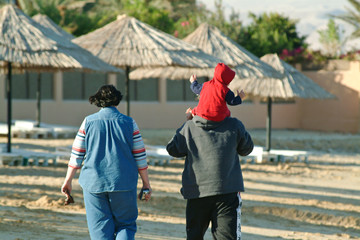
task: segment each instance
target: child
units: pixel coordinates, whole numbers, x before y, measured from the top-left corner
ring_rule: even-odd
[[[242,103],[242,98],[244,98],[245,94],[243,90],[237,92],[238,96],[235,97],[234,93],[228,88],[228,84],[232,81],[236,73],[223,63],[219,63],[215,68],[214,76],[213,79],[203,84],[199,84],[196,79],[196,75],[192,75],[190,79],[192,91],[196,94],[200,94],[200,99],[197,107],[192,109],[188,108],[186,112],[187,119],[192,119],[193,116],[197,115],[208,120],[215,121],[221,121],[230,116],[230,112],[226,104],[233,105],[238,105]]]

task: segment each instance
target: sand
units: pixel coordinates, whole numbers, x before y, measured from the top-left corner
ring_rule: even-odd
[[[286,132],[277,132],[278,136],[274,142],[278,146],[308,150],[314,145],[314,148],[307,164],[303,162],[281,163],[246,164],[242,165],[246,191],[242,196],[243,200],[242,219],[242,229],[243,239],[327,239],[360,239],[360,155],[354,144],[359,139],[359,135],[349,135],[333,134],[322,137],[317,133]],[[67,167],[67,160],[60,160],[56,166],[0,166],[0,240],[36,239],[41,240],[55,239],[89,239],[81,189],[76,178],[73,182],[73,194],[76,204],[64,206],[64,196],[59,192],[63,182]],[[172,160],[168,166],[150,166],[149,170],[153,194],[151,201],[138,203],[139,211],[137,239],[185,239],[185,201],[179,192],[181,185],[182,159]],[[67,146],[72,144],[72,139],[38,139],[13,139],[13,147],[43,151],[54,151],[55,146]],[[144,131],[143,136],[148,144],[165,144],[174,131],[160,132]],[[331,149],[325,146],[326,142],[331,145],[331,138],[342,143]],[[261,132],[253,131],[254,141],[262,142]],[[204,239],[212,239],[209,229]],[[6,138],[0,138],[0,142],[6,142]],[[289,138],[297,135],[297,139]]]

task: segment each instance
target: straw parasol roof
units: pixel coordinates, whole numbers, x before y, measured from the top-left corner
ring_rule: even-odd
[[[46,15],[42,14],[37,14],[31,18],[44,27],[53,30],[54,33],[59,35],[61,37],[71,40],[75,38],[72,34],[69,33],[64,30]]]
[[[91,53],[68,40],[57,34],[53,30],[44,27],[33,20],[14,5],[8,4],[0,9],[0,61],[9,62],[13,62],[13,68],[17,68],[47,69],[61,69],[65,70],[70,69],[83,69],[107,72],[119,72],[121,70],[114,67],[93,56]]]
[[[200,76],[212,78],[214,73],[214,68],[216,67],[208,68],[204,68],[184,67],[174,66],[170,66],[168,67],[146,67],[138,68],[131,72],[130,74],[130,78],[132,79],[155,78],[164,78],[172,80],[182,80],[189,77],[194,74],[198,76]],[[219,62],[223,62],[220,59]]]
[[[92,52],[92,53],[108,63],[118,67],[123,67],[126,71],[126,82],[127,114],[129,115],[130,110],[129,88],[129,78],[130,68],[147,67],[153,67],[176,66],[204,68],[204,67],[211,68],[215,67],[220,60],[212,56],[205,53],[198,48],[179,39],[178,39],[132,17],[125,15],[121,15],[114,21],[101,28],[72,40],[76,43]]]
[[[236,72],[236,79],[268,78],[269,79],[282,77],[281,75],[270,66],[262,61],[257,57],[225,35],[217,28],[206,23],[202,23],[195,31],[187,36],[184,40],[185,41],[198,47],[208,54],[219,57],[222,62],[233,68]],[[131,73],[131,77],[137,78],[148,77],[164,77],[172,79],[183,79],[193,74],[196,74],[200,76],[206,76],[212,79],[214,72],[214,68],[202,69],[195,69],[170,67],[165,69],[161,68],[153,69],[138,69]]]
[[[200,67],[215,67],[218,61],[215,57],[206,54],[196,47],[161,31],[132,17],[125,15],[120,15],[116,20],[99,29],[85,35],[78,37],[72,41],[76,43],[92,52],[92,53],[113,66],[134,68],[146,66],[175,66]]]
[[[8,124],[8,152],[11,152],[11,133],[12,109],[11,105],[12,99],[11,95],[12,89],[11,85],[12,73],[14,69],[17,71],[25,69],[30,69],[38,71],[47,70],[45,71],[63,69],[61,70],[79,69],[83,69],[91,71],[118,72],[123,71],[112,66],[95,57],[89,52],[68,40],[54,33],[53,30],[41,26],[15,6],[11,4],[3,6],[0,10],[0,68],[3,72],[7,72],[7,82],[8,116],[7,120]]]
[[[275,78],[280,77],[278,73],[271,67],[262,61],[257,57],[243,47],[238,44],[228,37],[217,28],[206,23],[203,23],[192,33],[187,36],[184,41],[188,42],[197,46],[207,53],[212,55],[217,56],[226,64],[231,67],[235,68],[237,75],[241,78]]]
[[[275,98],[285,99],[300,98],[327,99],[335,98],[335,96],[328,92],[317,84],[312,80],[279,58],[277,54],[267,54],[260,59],[269,64],[283,75],[283,79],[255,79],[247,81],[241,85],[254,95],[267,98],[267,127],[266,150],[270,152],[271,146],[271,111],[272,99]]]
[[[254,79],[250,81],[246,81],[246,85],[242,84],[246,89],[254,95],[262,97],[266,97],[286,99],[297,98],[314,98],[319,99],[334,98],[334,96],[325,90],[309,78],[296,69],[279,58],[277,54],[267,54],[260,59],[270,65],[275,69],[281,73],[284,77],[280,79]]]

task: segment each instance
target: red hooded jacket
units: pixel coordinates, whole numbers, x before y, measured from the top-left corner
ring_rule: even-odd
[[[227,106],[226,102],[225,97],[229,90],[228,85],[231,82],[235,76],[235,72],[223,63],[219,63],[215,68],[214,76],[212,80],[204,83],[201,90],[198,106],[193,109],[192,113],[208,120],[215,121],[221,121],[230,116],[230,112]]]

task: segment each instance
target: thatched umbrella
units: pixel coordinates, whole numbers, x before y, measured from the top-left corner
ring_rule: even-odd
[[[11,104],[12,100],[11,91],[11,76],[13,68],[17,71],[28,69],[32,69],[37,71],[55,69],[69,70],[72,69],[84,69],[97,71],[114,72],[122,71],[114,67],[93,56],[90,52],[86,51],[70,41],[66,41],[58,35],[53,35],[51,30],[43,27],[37,23],[13,5],[9,4],[0,9],[0,66],[8,73],[7,82],[8,114],[8,152],[11,152],[11,118],[12,113]]]
[[[271,107],[273,98],[288,99],[298,98],[319,99],[326,99],[335,98],[335,96],[325,90],[309,78],[279,58],[277,54],[267,54],[260,59],[268,64],[285,76],[281,79],[272,79],[268,80],[260,79],[255,79],[250,81],[246,81],[241,85],[254,95],[268,99],[267,100],[267,127],[266,150],[270,152],[271,146]]]
[[[90,33],[79,37],[72,41],[87,49],[106,62],[115,66],[125,68],[126,72],[126,85],[127,107],[127,113],[129,116],[129,76],[130,68],[146,67],[178,66],[204,68],[204,67],[213,68],[220,60],[205,53],[196,47],[172,36],[150,26],[132,17],[121,15],[114,21],[101,28]]]
[[[25,69],[29,68],[37,70],[60,69],[64,70],[77,69],[86,69],[95,71],[110,72],[119,72],[121,70],[114,67],[95,57],[88,51],[56,34],[50,29],[43,27],[21,11],[16,7],[12,5],[6,5],[0,9],[0,31],[1,35],[0,42],[0,60],[4,62],[12,62],[15,69]],[[7,65],[3,63],[2,66]]]
[[[224,63],[233,68],[236,72],[236,77],[233,82],[234,82],[240,79],[254,79],[258,78],[263,79],[270,79],[283,77],[279,73],[270,66],[262,61],[257,57],[235,42],[224,34],[217,28],[206,23],[202,23],[195,31],[187,36],[184,40],[185,41],[198,47],[208,54],[218,57]],[[135,78],[152,77],[163,77],[173,79],[183,79],[195,74],[212,78],[214,73],[214,68],[203,69],[168,67],[168,68],[138,69],[132,72],[130,76]]]

